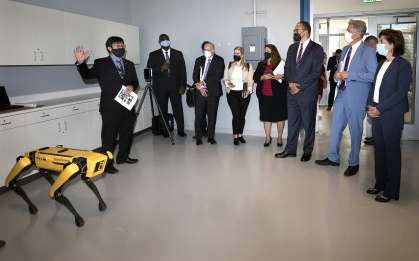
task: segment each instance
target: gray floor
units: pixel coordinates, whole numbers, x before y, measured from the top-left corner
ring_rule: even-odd
[[[0,260],[61,260],[186,260],[320,260],[419,260],[419,178],[416,170],[419,166],[419,141],[402,141],[403,163],[401,196],[398,202],[376,203],[373,196],[364,192],[374,184],[373,147],[362,145],[359,175],[344,178],[350,146],[347,131],[342,141],[342,158],[340,167],[322,167],[315,165],[314,160],[327,157],[330,114],[322,108],[321,133],[316,135],[315,149],[312,160],[306,164],[300,161],[302,147],[300,142],[297,159],[275,159],[273,154],[283,149],[275,146],[266,148],[262,146],[265,138],[246,136],[247,145],[233,146],[231,135],[216,134],[218,145],[205,144],[198,148],[192,139],[193,133],[189,131],[187,138],[176,138],[176,145],[172,146],[167,140],[148,133],[135,138],[131,156],[139,159],[140,163],[133,165],[117,165],[121,172],[116,175],[103,175],[94,179],[108,207],[105,212],[99,212],[95,195],[77,178],[64,192],[87,223],[83,228],[77,228],[69,211],[48,197],[49,186],[46,180],[40,179],[23,187],[39,210],[38,214],[31,216],[24,201],[12,191],[0,196],[0,239],[7,240],[7,245],[0,249]]]

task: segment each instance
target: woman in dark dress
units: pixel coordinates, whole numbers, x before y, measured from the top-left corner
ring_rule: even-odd
[[[285,81],[283,78],[283,69],[281,70],[282,74],[274,72],[278,66],[283,67],[284,63],[281,58],[277,49],[274,45],[270,44],[265,46],[265,59],[259,63],[253,77],[254,80],[257,85],[256,94],[259,100],[260,120],[264,122],[264,126],[266,135],[266,140],[263,146],[268,147],[272,140],[270,133],[273,122],[277,123],[278,135],[277,146],[282,146],[282,135],[285,123],[287,119],[287,87]]]

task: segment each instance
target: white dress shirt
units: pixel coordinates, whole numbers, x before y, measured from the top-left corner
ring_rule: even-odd
[[[303,43],[303,50],[301,55],[301,59],[303,57],[305,50],[311,40],[309,39],[304,42]],[[301,46],[301,42],[300,41],[299,46],[297,53],[296,60],[298,60],[298,55],[300,51]]]
[[[377,75],[375,87],[374,91],[374,95],[373,100],[375,103],[379,103],[379,93],[383,77],[386,71],[390,65],[392,61],[388,61],[384,62]]]
[[[235,86],[236,87],[231,88],[231,90],[238,91],[242,91],[243,89],[242,69],[242,67],[235,66],[235,67],[230,80]]]
[[[349,72],[350,65],[356,52],[362,41],[360,41],[358,42],[352,46],[352,50],[350,58],[348,65],[348,70]],[[339,72],[342,72],[344,69],[345,63],[346,65],[347,53],[348,53],[350,48],[348,48],[348,50],[344,57],[343,64],[342,64]],[[340,86],[340,81],[338,81],[335,79],[336,82],[339,82],[338,86]]]
[[[170,53],[171,49],[169,46],[169,49],[167,51],[162,48],[161,50],[163,51],[163,54],[166,60],[166,52],[168,52],[169,60],[170,58]]]

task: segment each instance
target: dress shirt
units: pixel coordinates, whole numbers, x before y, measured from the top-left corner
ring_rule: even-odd
[[[232,87],[231,90],[238,91],[236,90],[242,91],[243,89],[242,69],[241,65],[240,67],[235,66],[230,80],[235,86],[236,87]]]
[[[112,55],[110,55],[110,56],[114,63],[117,69],[117,61],[120,60],[122,68],[125,74],[124,63],[121,56],[121,58],[119,58],[119,59]]]
[[[384,62],[377,75],[375,87],[374,92],[373,100],[375,103],[379,103],[379,93],[383,77],[385,73],[392,61],[388,61]]]
[[[301,55],[301,59],[303,57],[305,50],[311,40],[309,39],[304,42],[303,43],[303,50]],[[297,53],[296,60],[298,59],[298,55],[300,51],[301,46],[301,42],[300,41],[299,46]]]
[[[170,58],[171,52],[170,54],[171,49],[169,46],[169,49],[167,51],[162,48],[161,51],[162,49],[165,60],[166,58],[166,52],[168,52],[169,60]]]
[[[207,58],[205,56],[206,61],[205,59],[205,63],[202,73],[202,77],[204,77],[206,68],[208,63],[208,60],[211,59],[211,63],[214,57],[214,53],[212,56],[213,57]],[[205,79],[201,79],[204,84],[205,85],[200,88],[206,88]],[[208,69],[209,71],[209,66]]]
[[[350,59],[348,65],[348,72],[350,68],[350,65],[357,50],[361,43],[361,41],[358,42],[352,46],[352,51],[350,57]],[[345,64],[346,64],[347,54],[348,53],[350,48],[348,48],[348,52],[344,54],[345,56],[343,57],[345,57],[343,61],[343,68]],[[342,72],[344,68],[343,69],[341,65],[341,68],[338,67]],[[337,81],[335,78],[335,82],[337,82],[341,82],[339,81]],[[340,87],[340,83],[339,83],[339,85]],[[342,54],[343,56],[343,53]],[[338,63],[339,65],[339,62]]]

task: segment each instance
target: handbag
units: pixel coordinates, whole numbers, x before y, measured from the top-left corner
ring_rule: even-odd
[[[196,103],[196,88],[193,86],[195,85],[191,86],[187,84],[186,85],[186,102],[188,107],[195,107]]]

